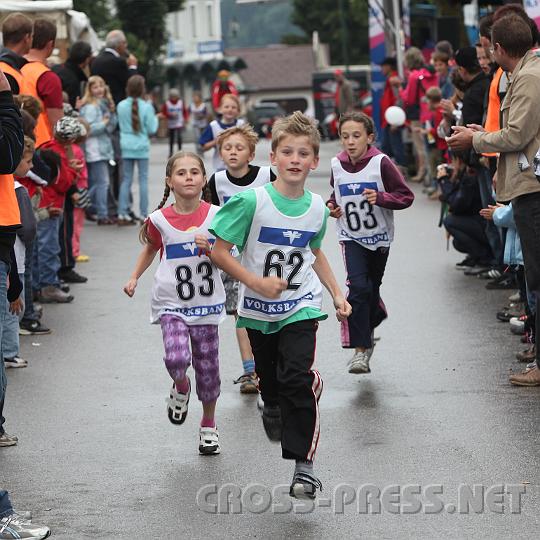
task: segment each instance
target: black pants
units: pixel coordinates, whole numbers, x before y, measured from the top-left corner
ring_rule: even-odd
[[[318,401],[322,391],[323,383],[318,371],[311,369],[314,360],[318,322],[313,320],[304,320],[287,325],[276,333],[264,334],[257,330],[247,329],[255,361],[261,395],[265,405],[279,405],[281,410],[282,424],[282,455],[284,459],[313,459],[319,439],[319,418]]]
[[[183,128],[169,128],[169,158],[174,152],[174,143],[176,138],[179,152],[182,148],[182,132]]]
[[[75,260],[73,256],[72,242],[73,230],[73,213],[74,207],[70,196],[67,194],[64,206],[63,219],[59,233],[60,249],[61,247],[60,258],[61,264],[60,273],[68,271],[75,267]]]
[[[485,230],[484,219],[479,215],[458,215],[448,214],[444,220],[444,225],[446,229],[453,238],[453,246],[458,252],[466,254],[473,258],[479,263],[488,265],[492,263],[493,255]]]
[[[538,308],[540,300],[540,192],[525,195],[518,197],[512,201],[514,216],[521,243],[524,261],[526,280],[529,291],[536,296],[537,306],[537,311],[535,325],[535,337],[540,336],[540,318],[538,315]],[[536,348],[536,362],[540,369],[540,347]]]
[[[376,250],[370,250],[353,241],[346,241],[341,243],[347,276],[347,299],[353,309],[350,317],[342,323],[342,348],[370,348],[372,344],[371,336],[373,329],[379,325],[388,316],[380,295],[380,289],[389,253],[389,248],[380,248]]]

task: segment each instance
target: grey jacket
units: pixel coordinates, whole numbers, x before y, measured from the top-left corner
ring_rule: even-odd
[[[509,201],[521,195],[540,192],[540,183],[535,176],[534,158],[540,146],[540,60],[533,51],[528,51],[517,65],[509,79],[508,90],[501,105],[502,121],[502,129],[495,132],[474,133],[473,146],[477,153],[500,152],[497,175],[497,200],[502,201]]]

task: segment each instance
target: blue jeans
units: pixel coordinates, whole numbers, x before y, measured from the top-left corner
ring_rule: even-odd
[[[388,124],[383,130],[381,136],[381,148],[382,152],[389,156],[394,158],[398,165],[406,166],[403,141],[402,138],[402,129],[399,128],[392,130]]]
[[[486,235],[493,255],[492,264],[499,266],[503,265],[504,246],[501,235],[501,230],[494,224],[492,220],[484,220],[484,226]],[[483,208],[487,208],[488,205],[494,205],[495,202],[493,194],[492,177],[490,170],[484,167],[480,167],[478,173],[478,178],[481,201]]]
[[[60,250],[59,237],[60,217],[51,217],[38,222],[37,227],[36,244],[37,248],[34,250],[33,285],[39,289],[50,285],[59,286],[58,272],[60,268]]]
[[[3,358],[13,358],[19,355],[19,348],[20,344],[19,337],[19,322],[20,318],[19,315],[11,313],[9,309],[10,304],[8,300],[6,299],[5,315],[3,327],[2,340],[2,352]],[[24,288],[24,274],[19,274],[19,278]],[[24,299],[24,290],[20,295]]]
[[[13,513],[13,509],[12,505],[10,501],[8,492],[4,490],[0,490],[0,519],[1,519],[10,515]]]
[[[118,210],[118,216],[125,216],[129,214],[130,200],[130,193],[134,175],[135,163],[138,168],[139,182],[140,210],[140,216],[144,218],[148,215],[148,175],[149,159],[135,159],[123,158],[123,173],[122,182],[120,188]]]
[[[108,208],[107,201],[109,185],[110,181],[109,176],[109,168],[108,161],[104,160],[93,162],[87,163],[88,174],[89,194],[93,205],[97,214],[98,219],[104,219],[108,217]]]
[[[0,435],[3,435],[4,431],[3,426],[5,420],[3,416],[3,412],[4,400],[7,382],[4,363],[2,346],[3,342],[3,332],[5,324],[5,309],[0,309]],[[9,272],[9,266],[4,261],[0,261],[0,303],[7,302],[7,279]],[[1,514],[2,507],[0,507],[0,512]]]
[[[31,321],[36,321],[40,319],[39,314],[35,311],[33,301],[33,291],[34,287],[32,279],[33,279],[34,251],[34,246],[35,242],[33,241],[26,246],[25,255],[24,291],[24,312],[23,319]],[[38,288],[37,283],[35,288]]]

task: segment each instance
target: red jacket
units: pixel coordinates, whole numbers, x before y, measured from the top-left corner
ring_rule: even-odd
[[[394,106],[396,104],[397,98],[396,94],[394,92],[394,88],[389,82],[390,78],[398,76],[397,71],[392,71],[389,75],[386,81],[383,93],[380,104],[381,126],[384,128],[387,124],[385,117],[385,112],[390,106]]]
[[[65,146],[53,139],[40,146],[42,149],[49,148],[61,156],[61,163],[57,179],[53,184],[43,188],[43,194],[39,206],[41,208],[51,207],[56,208],[63,208],[67,191],[73,186],[77,179],[77,171],[70,167]]]
[[[226,94],[231,94],[238,95],[239,93],[235,85],[232,81],[229,80],[225,81],[217,80],[212,84],[211,92],[212,100],[212,105],[215,111],[218,109],[222,96]]]

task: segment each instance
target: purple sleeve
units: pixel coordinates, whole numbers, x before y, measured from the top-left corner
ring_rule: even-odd
[[[328,199],[325,204],[331,203],[336,207],[338,206],[336,201],[334,188],[332,191],[329,198]],[[333,172],[332,170],[331,175],[330,184],[333,189],[334,187],[334,181]]]
[[[382,179],[386,192],[378,192],[376,205],[387,209],[396,210],[404,209],[412,205],[414,199],[414,195],[407,185],[401,173],[389,158],[386,156],[382,159],[381,166],[381,173]]]

